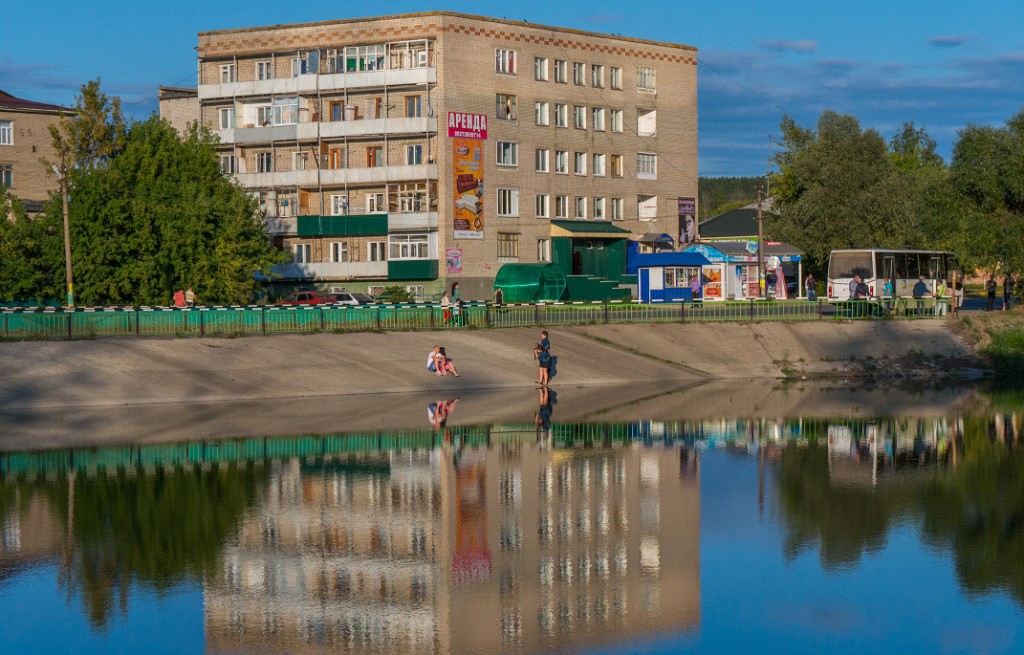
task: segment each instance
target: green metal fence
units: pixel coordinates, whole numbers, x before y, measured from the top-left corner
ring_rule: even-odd
[[[750,300],[746,301],[641,304],[615,301],[587,303],[546,303],[496,306],[489,303],[466,303],[460,312],[442,309],[438,303],[412,303],[357,305],[325,305],[296,307],[270,306],[173,308],[125,307],[64,310],[60,308],[13,308],[0,310],[0,339],[65,339],[126,336],[196,336],[289,334],[386,330],[454,330],[458,329],[657,322],[695,323],[765,321],[880,320],[915,320],[948,315],[948,306],[930,301],[905,301],[885,303],[874,301],[823,302]]]

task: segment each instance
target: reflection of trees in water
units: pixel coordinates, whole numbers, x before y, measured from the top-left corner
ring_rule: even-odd
[[[926,537],[935,544],[952,546],[958,578],[966,590],[973,592],[1005,590],[1024,603],[1024,456],[1020,453],[1021,439],[1014,425],[1000,424],[1002,417],[964,418],[963,459],[953,474],[928,484],[923,495],[924,529]]]
[[[913,505],[913,491],[902,485],[881,487],[836,485],[831,478],[827,448],[822,444],[811,443],[806,447],[787,447],[782,453],[779,470],[779,488],[780,504],[785,515],[787,533],[784,549],[787,557],[794,557],[819,544],[822,566],[828,569],[839,568],[856,563],[863,553],[877,550],[884,546],[889,527],[894,519]]]
[[[1021,451],[1022,440],[1017,416],[988,415],[963,418],[963,433],[956,444],[957,455],[942,468],[915,469],[911,475],[891,477],[879,485],[839,483],[832,476],[826,446],[812,443],[806,447],[788,447],[783,450],[778,471],[778,492],[787,532],[784,550],[790,558],[818,545],[823,568],[829,569],[855,564],[863,554],[883,547],[891,524],[908,520],[922,525],[922,539],[937,547],[950,549],[954,556],[958,578],[968,592],[1008,591],[1024,604],[1024,455]]]
[[[266,474],[264,465],[215,464],[204,469],[198,466],[150,470],[145,469],[101,471],[89,476],[79,475],[74,478],[72,548],[69,576],[64,580],[70,591],[81,591],[92,625],[105,628],[116,603],[121,612],[126,609],[128,591],[133,583],[163,592],[188,579],[199,581],[216,569],[217,557],[226,536],[234,532],[243,513],[255,503]],[[51,484],[47,491],[64,525],[68,520],[68,477],[63,475],[58,484]]]

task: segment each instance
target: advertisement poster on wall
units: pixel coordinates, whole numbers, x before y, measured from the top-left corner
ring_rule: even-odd
[[[696,203],[694,198],[690,197],[678,197],[678,204],[679,232],[679,238],[678,242],[680,247],[690,245],[698,241],[699,237],[696,215]]]
[[[450,248],[446,250],[446,274],[450,275],[462,273],[462,254],[463,252],[461,248]]]
[[[452,141],[453,155],[454,189],[453,207],[454,239],[484,239],[484,187],[483,148],[487,135],[487,115],[456,112],[448,112],[448,135]]]

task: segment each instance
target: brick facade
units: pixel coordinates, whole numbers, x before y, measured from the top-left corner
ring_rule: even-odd
[[[444,12],[387,17],[208,32],[199,34],[199,91],[201,120],[213,129],[233,116],[231,129],[220,130],[224,151],[235,155],[241,183],[266,197],[302,197],[299,213],[330,213],[330,196],[346,193],[351,213],[364,213],[366,196],[388,192],[388,183],[434,182],[438,191],[435,216],[427,220],[420,231],[434,232],[442,277],[433,283],[433,291],[447,284],[444,262],[447,248],[462,249],[462,271],[458,276],[468,297],[489,297],[490,284],[502,262],[538,262],[538,241],[550,239],[557,197],[564,196],[572,219],[577,197],[585,199],[587,220],[595,220],[595,206],[604,205],[603,221],[611,218],[613,203],[622,207],[622,217],[614,223],[635,237],[656,231],[678,236],[677,198],[697,196],[697,51],[692,47]],[[452,143],[447,134],[447,114],[452,111],[487,115],[489,129],[483,157],[483,239],[456,239],[453,224],[455,196]],[[254,110],[253,104],[266,104],[298,95],[297,125],[257,124],[272,109]],[[396,68],[391,56],[408,42],[427,43],[426,67]],[[519,215],[497,217],[497,189],[517,190]],[[516,143],[519,162],[514,166],[497,166],[498,142]],[[518,235],[518,257],[498,257],[498,233]],[[428,179],[401,177],[424,172],[407,166],[408,147],[419,146]],[[332,52],[348,46],[381,46],[380,60],[358,60],[352,51]],[[514,51],[515,71],[496,72],[496,50]],[[273,172],[294,176],[256,174],[258,152],[272,152]],[[515,117],[499,118],[498,94],[515,98]],[[555,127],[555,104],[567,105],[568,127]],[[565,150],[570,166],[568,173],[555,173],[555,154]],[[548,125],[535,124],[536,102],[547,102]],[[536,172],[536,150],[548,149],[548,172]],[[548,195],[548,217],[536,215],[537,194]],[[647,164],[656,161],[656,173],[638,175],[638,152]],[[547,80],[535,80],[534,61],[546,59]],[[571,168],[577,152],[586,160],[586,173],[576,174]],[[309,152],[304,171],[295,171],[295,151]],[[574,127],[573,106],[582,106],[586,127]],[[565,62],[567,81],[555,82],[555,61]],[[621,175],[611,175],[613,155],[622,162]],[[304,66],[318,67],[318,74],[292,75]],[[604,174],[594,175],[595,154],[604,162]],[[621,115],[621,130],[612,130],[612,111]],[[593,125],[594,110],[603,114],[604,127]],[[581,85],[573,82],[573,63],[582,73]],[[647,200],[646,220],[640,220],[640,200]],[[649,87],[637,88],[641,69]],[[617,70],[618,88],[612,88],[612,69]],[[374,164],[387,170],[375,177]],[[266,185],[275,181],[285,183],[274,189]]]
[[[29,209],[38,211],[51,192],[57,189],[57,179],[49,167],[40,160],[55,161],[55,152],[52,147],[49,126],[58,123],[61,107],[19,99],[0,91],[0,186],[8,178],[13,182],[8,190],[10,194],[25,202]]]

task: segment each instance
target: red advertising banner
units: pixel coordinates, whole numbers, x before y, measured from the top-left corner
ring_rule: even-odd
[[[448,136],[452,138],[467,138],[483,140],[487,140],[487,116],[484,114],[478,114],[459,112],[448,112]]]

